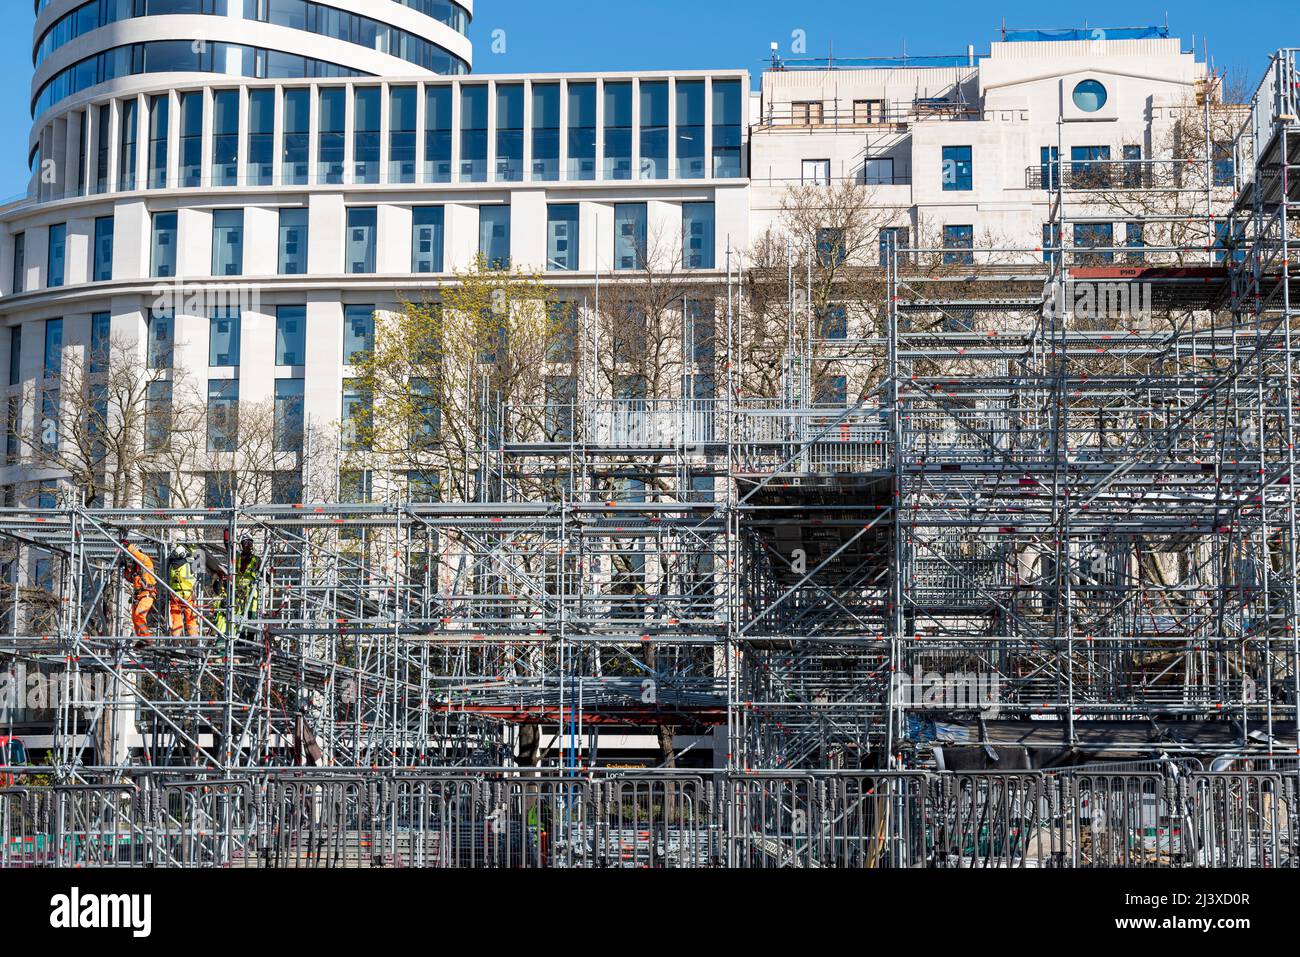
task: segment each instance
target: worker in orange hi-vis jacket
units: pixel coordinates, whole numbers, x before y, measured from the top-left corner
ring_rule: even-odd
[[[145,552],[137,546],[123,541],[123,545],[127,553],[122,559],[126,579],[132,588],[131,615],[135,637],[147,639],[151,637],[147,617],[157,598],[157,587],[153,562]]]

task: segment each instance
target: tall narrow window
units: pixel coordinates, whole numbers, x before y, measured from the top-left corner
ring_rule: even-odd
[[[532,179],[539,181],[554,181],[559,179],[560,131],[560,87],[558,83],[535,83],[532,87],[532,154]]]
[[[278,273],[282,275],[302,275],[306,273],[307,262],[308,208],[281,208],[279,214]]]
[[[151,247],[151,273],[152,277],[165,278],[175,276],[177,254],[176,250],[177,226],[177,212],[160,212],[153,214],[152,242]]]
[[[909,227],[885,227],[879,231],[879,264],[886,267],[889,262],[889,255],[891,247],[901,259],[907,255],[898,251],[908,248],[910,232]]]
[[[111,111],[110,105],[103,105],[98,108],[96,116],[96,165],[95,188],[97,193],[102,193],[108,191],[109,181]]]
[[[173,386],[171,380],[154,380],[149,382],[146,388],[144,434],[146,451],[158,451],[167,447],[171,433]]]
[[[588,82],[569,82],[568,87],[568,160],[567,179],[572,180],[594,180],[596,175],[596,84]]]
[[[136,189],[137,144],[138,130],[137,99],[121,100],[120,124],[118,188],[124,192]]]
[[[169,119],[170,99],[168,93],[150,97],[149,115],[148,188],[153,189],[165,188],[167,184]]]
[[[482,182],[486,180],[488,121],[488,87],[481,85],[461,87],[461,135],[460,182]]]
[[[628,180],[632,179],[633,127],[632,121],[633,91],[632,82],[620,82],[604,83],[604,178],[611,180]]]
[[[350,207],[347,212],[347,229],[346,260],[347,272],[354,274],[374,273],[376,269],[376,241],[377,207]]]
[[[943,263],[949,265],[970,265],[974,263],[973,246],[973,225],[945,225],[943,233],[943,247],[945,251],[942,257]]]
[[[304,380],[296,378],[275,380],[274,414],[274,447],[276,451],[289,452],[301,452],[303,447],[304,407]]]
[[[716,80],[712,81],[713,167],[713,177],[718,178],[739,178],[741,174],[741,153],[743,129],[743,108],[742,85],[740,80]]]
[[[668,118],[669,110],[668,81],[642,81],[640,85],[640,178],[653,180],[668,178],[669,127]]]
[[[488,269],[510,269],[510,246],[511,208],[507,204],[496,206],[480,206],[480,224],[479,251]]]
[[[215,310],[209,321],[209,334],[210,346],[209,365],[213,367],[229,367],[238,366],[240,361],[240,310],[236,307]]]
[[[389,121],[389,171],[388,178],[391,183],[407,184],[415,182],[416,150],[416,121],[417,89],[412,86],[390,88]]]
[[[274,180],[275,95],[274,89],[257,89],[249,92],[249,109],[247,159],[247,180],[249,185],[271,185]]]
[[[239,90],[221,90],[213,94],[213,137],[212,172],[213,186],[237,185],[239,173]]]
[[[1144,180],[1144,165],[1141,161],[1142,157],[1140,145],[1130,144],[1122,146],[1123,170],[1123,183],[1125,188],[1141,188]]]
[[[112,280],[113,253],[114,243],[114,220],[112,216],[96,218],[95,223],[93,268],[93,282]]]
[[[443,272],[444,228],[444,208],[440,206],[419,206],[412,209],[412,272],[417,274],[438,273]]]
[[[86,191],[88,154],[87,156],[88,139],[88,127],[91,113],[87,111],[80,114],[81,118],[78,135],[77,168],[77,195],[85,195]]]
[[[207,451],[212,452],[235,452],[237,443],[238,423],[239,379],[225,379],[223,380],[209,380],[208,387],[207,418],[208,431]]]
[[[1056,263],[1060,261],[1061,253],[1061,241],[1059,224],[1055,222],[1042,224],[1042,242],[1043,246],[1042,257],[1044,263]]]
[[[523,180],[524,128],[524,88],[521,83],[497,84],[496,91],[496,169],[495,180],[503,182],[515,182]]]
[[[63,319],[51,319],[46,321],[44,329],[45,333],[43,368],[45,379],[56,379],[61,376],[63,363]]]
[[[21,380],[22,325],[10,326],[9,339],[9,385],[17,385]]]
[[[15,237],[12,284],[12,293],[17,294],[25,291],[26,268],[25,257],[26,233],[17,233]]]
[[[276,321],[276,346],[275,365],[280,366],[301,366],[305,364],[305,341],[306,307],[302,305],[278,306]]]
[[[1143,251],[1145,245],[1143,224],[1139,222],[1126,222],[1125,227],[1125,245],[1130,251],[1125,254],[1126,261],[1130,263],[1140,263],[1144,261],[1145,255]]]
[[[66,224],[56,224],[50,226],[48,232],[47,287],[58,287],[64,285],[65,275],[66,245]]]
[[[235,276],[242,275],[243,254],[243,230],[244,212],[241,208],[231,210],[217,210],[213,212],[212,262],[211,272],[213,276]]]
[[[635,270],[643,268],[648,258],[647,241],[647,205],[642,203],[615,204],[614,225],[615,231],[614,266],[615,270]]]
[[[425,137],[424,181],[430,183],[446,183],[452,180],[452,86],[443,85],[426,87]]]
[[[973,181],[972,146],[944,146],[942,150],[942,191],[973,191]]]
[[[574,270],[578,268],[579,210],[578,204],[550,204],[548,208],[547,231],[547,270]]]
[[[1060,179],[1059,147],[1053,146],[1042,146],[1040,150],[1040,167],[1039,172],[1041,189],[1053,191],[1059,189]]]
[[[355,89],[354,98],[353,136],[354,140],[354,172],[353,181],[362,184],[371,184],[379,182],[380,144],[380,98],[381,90],[377,87],[363,87]]]
[[[343,361],[344,365],[352,365],[361,354],[369,352],[373,348],[374,334],[374,305],[349,305],[345,307],[344,326]]]
[[[702,269],[715,269],[715,207],[712,202],[706,203],[683,203],[683,254],[685,268]]]
[[[346,91],[341,88],[327,88],[319,91],[319,128],[317,182],[325,184],[341,184],[343,180],[345,151],[345,137]]]
[[[684,179],[702,178],[706,175],[705,158],[705,85],[703,80],[679,80],[676,84],[676,123],[677,177]]]
[[[287,185],[300,185],[308,183],[310,148],[310,91],[306,89],[285,89],[284,96],[283,147],[282,154],[282,178]]]
[[[93,376],[101,375],[108,371],[111,347],[111,313],[104,312],[91,315],[91,338],[89,354],[87,359],[89,373]]]
[[[174,314],[169,310],[158,310],[151,313],[148,319],[147,336],[147,364],[150,369],[168,369],[172,367],[174,351]]]
[[[203,153],[202,155],[204,101],[202,92],[189,92],[181,95],[180,104],[181,133],[179,146],[180,150],[180,186],[185,187],[197,187],[202,185]]]

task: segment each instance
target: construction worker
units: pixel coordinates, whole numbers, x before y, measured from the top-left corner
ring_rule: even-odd
[[[250,536],[245,535],[241,540],[239,553],[236,558],[235,591],[237,614],[245,618],[256,618],[258,607],[258,595],[257,588],[261,574],[261,558],[254,553],[254,542]]]
[[[172,562],[169,575],[169,583],[172,593],[170,601],[171,634],[176,637],[184,635],[191,637],[198,637],[198,626],[197,617],[194,607],[196,581],[191,564],[189,549],[182,544],[177,544],[172,553]]]
[[[124,541],[122,545],[126,552],[121,561],[126,579],[132,588],[131,615],[135,637],[143,639],[151,639],[147,617],[157,599],[157,586],[153,562],[139,547]]]

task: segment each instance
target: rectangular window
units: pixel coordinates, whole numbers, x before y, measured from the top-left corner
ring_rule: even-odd
[[[205,508],[212,509],[232,508],[233,504],[234,492],[234,475],[230,472],[207,472],[205,476],[205,489],[204,502]]]
[[[486,267],[490,269],[510,269],[511,219],[511,208],[507,205],[496,206],[480,206],[479,254],[482,258]]]
[[[274,181],[275,93],[274,89],[257,89],[249,92],[247,179],[249,185],[271,185]]]
[[[1144,167],[1140,145],[1131,144],[1122,146],[1123,170],[1123,182],[1124,188],[1142,188],[1144,181]]]
[[[175,277],[177,253],[176,249],[177,231],[177,213],[173,211],[153,213],[151,253],[151,276],[158,278]]]
[[[461,133],[460,182],[486,182],[487,167],[488,107],[488,86],[475,85],[461,87]]]
[[[615,235],[614,240],[614,270],[635,270],[643,268],[648,257],[647,242],[647,205],[642,203],[616,204],[614,218]]]
[[[142,504],[145,509],[170,509],[170,478],[168,473],[149,472],[143,476]]]
[[[284,107],[282,165],[282,178],[287,185],[302,185],[308,182],[310,158],[310,91],[306,89],[286,89],[284,93]]]
[[[713,177],[718,178],[739,178],[741,174],[743,123],[743,93],[741,80],[717,80],[712,81],[713,167]]]
[[[548,206],[547,231],[547,270],[574,270],[578,269],[579,208],[578,204],[552,204]]]
[[[21,359],[22,329],[21,325],[10,326],[9,341],[9,385],[17,385],[21,380]]]
[[[372,473],[368,470],[345,470],[340,473],[339,494],[340,502],[348,504],[366,504],[370,502],[372,497]]]
[[[556,83],[534,83],[532,87],[532,179],[538,181],[554,181],[559,179],[560,115],[560,86]]]
[[[165,189],[167,182],[169,121],[170,98],[168,94],[154,95],[149,100],[150,128],[148,155],[148,189]]]
[[[1040,188],[1051,191],[1059,190],[1060,180],[1059,148],[1055,146],[1042,146],[1040,150]]]
[[[823,121],[823,104],[819,101],[798,101],[792,103],[793,124],[803,126],[821,125]]]
[[[706,174],[705,143],[705,85],[703,80],[677,80],[676,85],[676,132],[677,176],[682,179],[703,178]]]
[[[1074,246],[1078,249],[1107,249],[1107,251],[1097,253],[1085,252],[1076,253],[1076,264],[1093,265],[1114,262],[1114,253],[1107,248],[1113,246],[1113,223],[1075,223],[1074,228]]]
[[[381,101],[381,89],[377,87],[361,87],[354,90],[353,141],[353,182],[360,184],[373,184],[379,182],[380,146],[381,128],[380,123]]]
[[[844,239],[843,230],[838,228],[820,228],[818,232],[816,250],[818,263],[824,268],[832,268],[840,266],[846,261],[847,255]]]
[[[238,90],[220,90],[213,94],[212,165],[212,179],[215,186],[237,185],[239,180],[239,143],[240,95]]]
[[[632,137],[633,133],[632,116],[632,82],[619,82],[604,83],[604,145],[603,176],[609,180],[630,180],[632,176]]]
[[[210,336],[209,363],[211,367],[231,367],[238,366],[240,361],[240,311],[237,306],[226,309],[215,311],[209,320]]]
[[[144,450],[154,452],[165,449],[172,436],[172,382],[161,378],[148,383],[144,392]]]
[[[814,394],[814,405],[824,407],[843,407],[847,405],[847,377],[843,375],[826,375],[817,376]]]
[[[419,449],[428,449],[435,445],[440,431],[441,421],[441,412],[433,382],[429,378],[417,377],[410,379],[410,404],[411,414],[409,441],[412,448]]]
[[[802,163],[801,181],[803,185],[809,185],[830,186],[831,168],[830,159],[804,159]]]
[[[375,273],[376,267],[377,207],[350,207],[347,212],[347,239],[346,260],[347,272],[353,274]]]
[[[1143,224],[1139,222],[1127,222],[1125,226],[1125,245],[1130,251],[1125,254],[1126,261],[1132,263],[1142,263],[1145,257],[1143,249],[1145,245]]]
[[[581,83],[569,82],[568,90],[568,180],[594,180],[596,175],[596,83]]]
[[[894,159],[890,157],[869,157],[864,160],[863,171],[863,179],[864,185],[891,185],[895,183],[894,172]]]
[[[156,311],[151,313],[148,322],[147,362],[150,369],[167,369],[172,368],[174,348],[174,315],[169,311]]]
[[[1093,189],[1108,188],[1110,184],[1109,166],[1110,160],[1110,146],[1073,146],[1071,150],[1071,186],[1077,189]]]
[[[276,350],[275,365],[280,366],[301,366],[305,364],[305,341],[306,307],[302,305],[277,307],[276,332]]]
[[[277,452],[301,452],[303,447],[304,411],[304,380],[296,378],[275,379],[274,418],[274,447]]]
[[[1233,147],[1231,142],[1215,142],[1212,146],[1212,184],[1217,187],[1232,187],[1235,182],[1235,163],[1233,153]]]
[[[881,266],[887,266],[891,241],[894,251],[907,249],[910,241],[910,227],[887,227],[881,229],[879,233],[879,261]],[[900,262],[904,259],[906,253],[900,253]]]
[[[209,380],[208,386],[207,415],[207,451],[212,452],[235,452],[237,443],[238,421],[239,382],[235,379]]]
[[[102,193],[108,191],[109,179],[111,112],[111,107],[106,104],[99,107],[96,114],[97,141],[96,146],[96,193]]]
[[[319,91],[318,104],[318,122],[319,128],[317,170],[317,182],[324,184],[339,184],[343,182],[345,155],[346,91],[341,88],[327,88]]]
[[[25,233],[18,233],[15,238],[12,284],[13,295],[25,291],[25,273],[26,269],[25,256]]]
[[[973,191],[973,183],[972,146],[946,146],[942,148],[943,170],[942,191]]]
[[[1045,223],[1042,227],[1042,258],[1044,263],[1053,263],[1060,261],[1061,251],[1060,232],[1058,223]]]
[[[573,438],[574,432],[575,408],[577,397],[577,380],[571,375],[548,375],[545,379],[545,406],[544,410],[546,439],[550,442],[568,442]]]
[[[51,319],[45,321],[44,330],[45,334],[43,367],[45,379],[58,379],[62,373],[63,319]]]
[[[885,105],[883,100],[875,99],[855,100],[853,104],[854,125],[875,125],[885,121]]]
[[[418,274],[439,273],[443,271],[444,235],[444,206],[419,206],[412,209],[412,272]]]
[[[242,276],[243,252],[243,234],[244,212],[241,208],[231,210],[215,210],[212,215],[212,252],[211,275],[216,276]]]
[[[110,216],[97,218],[95,222],[93,265],[93,282],[107,281],[112,279],[113,263],[114,231],[114,218]]]
[[[416,162],[417,90],[414,86],[390,87],[389,120],[389,183],[408,184],[415,182]]]
[[[575,361],[577,344],[579,303],[575,300],[558,300],[548,304],[548,340],[546,354],[546,361],[554,363],[571,364]],[[625,336],[623,330],[618,330],[613,338],[616,342]]]
[[[440,500],[440,477],[437,472],[429,470],[411,470],[407,475],[408,497],[412,503],[419,504],[433,503]]]
[[[65,278],[66,243],[66,224],[56,224],[50,226],[48,232],[47,284],[50,288],[63,286]]]
[[[715,269],[715,203],[683,203],[683,254],[685,267],[693,269]]]
[[[307,208],[281,208],[279,214],[278,271],[279,275],[302,275],[306,273],[309,212]]]
[[[942,262],[946,265],[974,265],[973,244],[973,225],[945,225],[943,235],[943,247],[945,251],[942,257]]]
[[[188,188],[202,186],[202,173],[203,157],[202,153],[204,100],[202,92],[188,92],[180,96],[180,111],[181,125],[179,146],[180,150],[180,186]]]
[[[641,81],[640,86],[640,178],[649,180],[668,179],[669,125],[669,98],[667,81]]]
[[[272,474],[271,499],[272,504],[279,505],[287,505],[300,504],[303,500],[303,485],[301,473],[294,471],[277,471]]]
[[[524,170],[524,84],[514,83],[499,83],[496,88],[496,162],[495,180],[502,182],[522,182]]]
[[[847,306],[841,303],[827,305],[819,318],[818,325],[818,333],[820,337],[825,339],[842,340],[847,339]]]
[[[109,313],[96,313],[91,316],[91,336],[90,349],[87,361],[90,375],[95,376],[104,374],[109,367],[111,344],[110,336],[111,332],[111,317]]]
[[[137,99],[121,100],[119,139],[119,165],[118,190],[129,191],[136,189],[136,174],[138,131]]]
[[[343,365],[352,365],[362,353],[367,353],[373,348],[374,332],[374,315],[375,307],[371,305],[347,305],[345,309],[343,356]]]
[[[426,90],[424,181],[430,183],[446,183],[452,181],[452,86],[439,86],[428,86]]]
[[[369,410],[371,405],[370,398],[355,380],[348,379],[343,382],[341,419],[343,447],[348,450],[364,450],[368,445],[366,434]]]
[[[7,404],[6,431],[6,445],[5,450],[6,462],[11,464],[17,462],[20,457],[21,430],[22,426],[21,420],[22,398],[18,396],[9,396]]]

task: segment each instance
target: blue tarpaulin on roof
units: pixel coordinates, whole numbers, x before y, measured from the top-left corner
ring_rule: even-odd
[[[1169,38],[1169,29],[1164,26],[1146,27],[1106,28],[1089,28],[1010,30],[1004,31],[1004,41],[1011,42],[1070,40],[1139,39]]]

